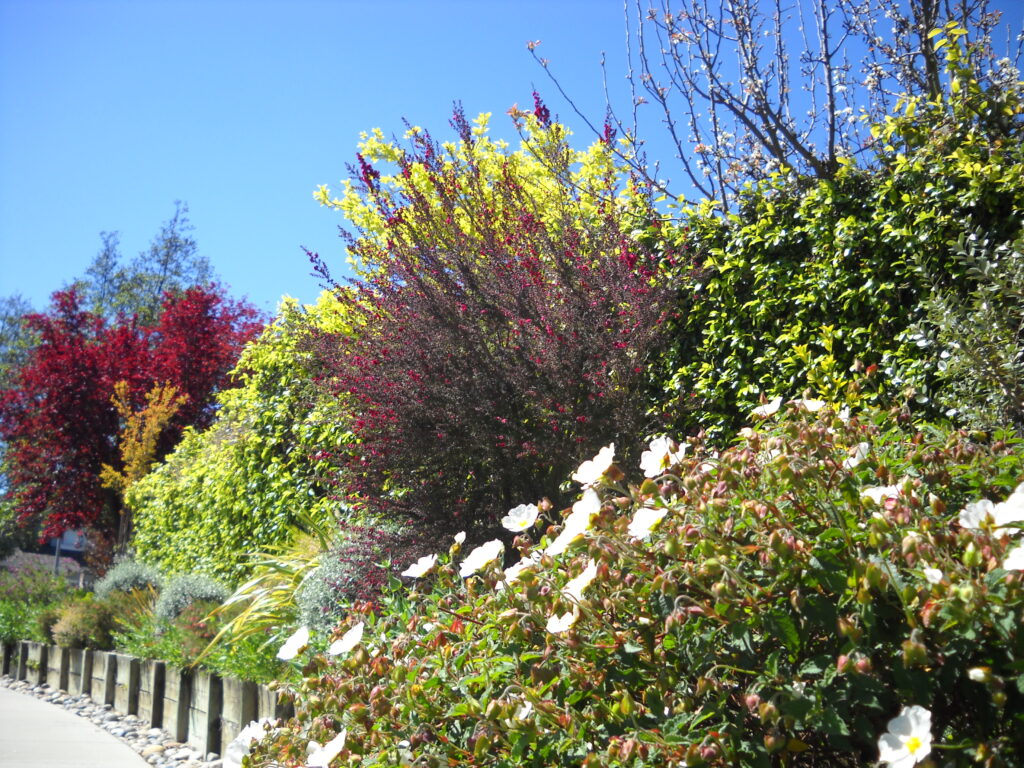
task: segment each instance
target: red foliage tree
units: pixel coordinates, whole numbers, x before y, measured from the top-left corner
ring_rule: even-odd
[[[0,391],[0,438],[6,445],[4,466],[9,494],[22,521],[41,521],[43,538],[57,535],[68,529],[89,528],[101,540],[109,541],[118,528],[120,498],[100,483],[102,464],[121,469],[117,438],[122,425],[111,399],[116,382],[126,381],[132,401],[141,406],[147,393],[155,384],[170,383],[190,397],[165,434],[160,453],[170,450],[185,425],[205,425],[212,416],[213,394],[222,387],[244,344],[261,329],[259,313],[246,303],[229,300],[217,286],[191,288],[176,296],[167,295],[156,325],[142,326],[133,318],[121,317],[111,323],[83,309],[75,290],[54,293],[50,312],[28,316],[27,321],[40,340],[7,389]]]
[[[563,130],[538,118],[533,146],[540,163],[513,156],[494,162],[477,162],[472,127],[457,112],[454,122],[462,148],[448,150],[421,132],[398,162],[399,179],[427,179],[422,185],[389,183],[360,156],[353,183],[384,224],[383,232],[362,232],[348,246],[364,266],[363,278],[339,294],[349,305],[356,333],[322,340],[318,353],[326,363],[325,377],[346,399],[360,445],[348,482],[372,506],[459,528],[493,525],[510,506],[558,495],[559,486],[581,459],[618,437],[621,447],[637,442],[647,428],[645,389],[648,361],[663,335],[662,317],[672,308],[673,292],[656,278],[657,256],[632,243],[628,233],[655,215],[642,193],[623,201],[614,171],[596,178],[576,176]]]

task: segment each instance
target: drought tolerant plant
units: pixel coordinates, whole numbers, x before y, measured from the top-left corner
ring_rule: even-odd
[[[988,430],[1011,426],[1024,431],[1024,272],[1024,238],[1015,242],[995,244],[982,232],[960,237],[955,254],[965,265],[973,286],[966,302],[958,292],[950,290],[937,292],[926,304],[929,325],[935,328],[935,342],[940,352],[940,380],[944,383],[938,398],[950,414],[975,427]]]
[[[564,518],[552,512],[516,540],[523,562],[504,570],[498,546],[445,557],[378,607],[355,607],[330,647],[314,638],[298,660],[305,676],[295,689],[297,717],[254,749],[253,767],[303,762],[309,750],[330,743],[338,749],[330,765],[519,766],[862,766],[878,760],[916,762],[930,754],[949,766],[1022,764],[1024,694],[1017,685],[1024,660],[1024,546],[1024,445],[1009,434],[981,437],[940,426],[912,424],[906,411],[868,412],[852,419],[815,400],[764,408],[729,448],[718,454],[693,437],[685,454],[664,441],[648,449],[668,456],[661,472],[629,484],[638,472],[600,455],[577,473],[584,492]]]
[[[359,166],[339,198],[320,188],[318,200],[341,211],[354,227],[348,244],[359,278],[337,294],[353,318],[354,333],[344,336],[323,335],[316,348],[324,362],[324,382],[343,398],[361,447],[346,467],[345,480],[371,510],[445,524],[451,530],[493,526],[518,499],[558,495],[558,487],[573,462],[609,439],[645,430],[646,365],[662,336],[663,318],[672,308],[672,290],[656,277],[657,255],[631,242],[632,230],[646,226],[654,215],[650,200],[615,167],[608,137],[582,153],[570,149],[566,128],[551,121],[547,108],[538,100],[534,115],[527,115],[523,146],[515,153],[487,136],[487,115],[472,124],[457,110],[452,121],[459,140],[441,145],[419,127],[408,130],[406,147],[385,140],[378,130],[360,145]]]
[[[105,598],[113,592],[130,592],[134,590],[152,590],[159,593],[163,583],[163,577],[158,570],[148,565],[132,560],[124,560],[115,564],[94,586],[94,591],[97,597]]]
[[[61,606],[50,633],[54,642],[60,646],[68,648],[88,648],[100,650],[110,650],[114,649],[113,634],[117,626],[117,618],[112,604],[89,596],[84,596]]]
[[[382,590],[395,575],[426,550],[437,537],[428,535],[423,526],[413,526],[405,522],[373,519],[357,524],[347,524],[338,533],[339,542],[319,556],[319,565],[306,576],[296,595],[299,624],[327,634],[340,621],[356,601],[377,601]]]
[[[223,584],[207,576],[196,574],[179,574],[170,578],[162,589],[154,607],[156,617],[164,621],[169,621],[180,615],[190,606],[197,603],[211,603],[218,604],[227,598],[230,592]]]

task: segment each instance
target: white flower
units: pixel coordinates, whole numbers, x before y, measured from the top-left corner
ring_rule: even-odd
[[[870,444],[866,442],[860,442],[854,450],[854,453],[843,462],[844,469],[851,470],[863,462],[867,457],[870,451]]]
[[[899,715],[888,722],[888,731],[878,739],[879,762],[890,764],[893,768],[911,768],[929,755],[931,747],[931,711],[916,705],[903,707]]]
[[[1008,552],[1006,558],[1003,563],[1004,570],[1024,570],[1024,546],[1018,546]]]
[[[969,503],[960,511],[958,518],[959,524],[965,528],[975,530],[980,530],[984,521],[993,516],[993,503],[987,499],[982,499],[978,501]]]
[[[840,410],[838,414],[839,419],[844,423],[846,423],[850,420],[851,416],[851,412],[849,406],[844,406]]]
[[[752,412],[752,417],[761,418],[767,418],[775,414],[780,408],[782,404],[782,397],[777,397],[769,402],[756,408]]]
[[[558,634],[566,631],[575,623],[579,616],[579,610],[575,608],[574,609],[560,616],[556,615],[552,615],[547,622],[547,631],[553,634]]]
[[[688,445],[682,445],[675,449],[673,443],[668,437],[657,437],[650,442],[649,449],[641,454],[640,466],[644,473],[645,477],[652,478],[658,477],[673,465],[679,463],[684,458]]]
[[[438,557],[435,553],[421,557],[414,563],[409,566],[399,575],[414,578],[419,578],[423,576],[433,568],[437,561]]]
[[[628,531],[629,535],[637,539],[644,540],[648,538],[656,525],[666,516],[668,510],[665,508],[656,509],[647,507],[641,507],[636,512],[628,527]]]
[[[594,458],[583,462],[572,476],[572,479],[581,484],[584,488],[588,488],[598,482],[611,466],[614,459],[614,442],[600,450]]]
[[[594,561],[590,560],[581,574],[570,580],[562,590],[564,594],[577,602],[582,601],[582,594],[584,589],[589,586],[596,576],[597,572],[597,567]]]
[[[515,715],[515,719],[520,720],[525,720],[533,711],[533,706],[531,702],[525,701],[523,705],[519,709]]]
[[[827,404],[824,400],[808,399],[797,399],[790,402],[801,408],[813,413],[822,409]]]
[[[551,556],[555,556],[564,552],[570,543],[590,528],[592,516],[600,510],[600,498],[592,488],[584,492],[583,498],[573,506],[573,511],[565,518],[563,529],[559,535],[546,548],[545,553]]]
[[[860,497],[872,500],[876,505],[881,505],[887,500],[898,497],[900,491],[900,487],[896,485],[880,486],[866,488],[861,490]]]
[[[923,570],[923,574],[927,582],[931,584],[940,584],[943,578],[943,572],[939,569],[935,568],[925,567]]]
[[[332,643],[327,652],[331,655],[339,655],[351,651],[355,646],[359,644],[362,638],[364,630],[364,622],[359,622],[350,629],[340,638]]]
[[[225,750],[223,762],[224,768],[242,768],[242,758],[250,754],[253,740],[260,740],[267,734],[265,724],[272,722],[268,717],[248,723],[241,731],[228,745]]]
[[[454,538],[455,543],[460,545],[464,543],[466,538],[466,534],[464,530],[455,535]]]
[[[1001,528],[1015,524],[1024,523],[1024,495],[1019,488],[1005,500],[995,505],[992,511],[994,520],[997,528]],[[1015,527],[1014,532],[1016,533],[1020,532],[1020,527]]]
[[[522,504],[511,509],[507,515],[501,519],[502,526],[508,530],[514,532],[520,532],[529,529],[535,522],[539,514],[538,506],[532,504]]]
[[[310,637],[310,630],[306,627],[299,627],[285,642],[277,653],[277,658],[284,660],[290,660],[294,658],[302,648],[308,645]]]
[[[465,558],[460,568],[460,576],[465,578],[474,574],[480,570],[488,563],[496,559],[504,551],[504,545],[499,538],[485,543],[477,547]]]
[[[574,503],[572,509],[573,513],[592,516],[598,513],[601,507],[601,497],[594,488],[588,488],[583,493],[580,499]]]
[[[971,681],[982,683],[988,683],[991,679],[991,672],[989,668],[985,667],[975,667],[968,670],[968,676]]]
[[[306,768],[328,768],[330,761],[340,753],[344,747],[347,735],[347,731],[343,729],[338,735],[326,744],[322,746],[317,745],[307,759]],[[311,742],[311,746],[316,744],[316,742]]]

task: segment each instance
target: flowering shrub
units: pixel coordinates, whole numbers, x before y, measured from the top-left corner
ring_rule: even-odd
[[[658,443],[673,457],[663,473],[647,479],[635,467],[608,465],[577,502],[575,536],[559,547],[561,517],[548,509],[538,536],[525,531],[515,540],[525,562],[507,570],[487,552],[463,553],[458,542],[406,590],[398,588],[379,609],[357,605],[337,633],[360,627],[359,642],[330,657],[316,640],[299,656],[305,678],[295,691],[298,716],[255,748],[250,766],[303,765],[310,742],[343,744],[329,765],[650,766],[859,766],[882,760],[903,768],[930,756],[947,765],[1021,765],[1024,760],[1024,633],[1024,573],[1006,566],[1023,527],[1010,512],[1024,497],[1024,452],[1019,441],[1000,434],[990,439],[926,425],[912,427],[905,413],[872,413],[846,420],[828,406],[812,411],[801,402],[760,420],[719,456],[693,438],[684,453]],[[996,516],[981,516],[972,528],[961,524],[960,511],[982,499],[1005,504]]]
[[[339,199],[323,188],[316,194],[321,203],[341,210],[356,228],[348,246],[360,278],[340,294],[358,331],[348,336],[324,336],[319,347],[325,362],[324,378],[353,412],[353,429],[361,444],[347,478],[370,508],[449,524],[450,531],[495,524],[502,514],[524,498],[558,495],[558,486],[578,458],[614,435],[644,432],[646,363],[662,336],[662,317],[673,308],[669,283],[656,280],[657,254],[632,243],[630,233],[656,215],[644,193],[622,180],[610,148],[601,141],[584,153],[571,150],[565,127],[532,118],[522,148],[514,153],[487,137],[486,115],[473,125],[458,111],[452,120],[459,142],[441,145],[418,127],[408,131],[408,149],[389,142],[377,131],[360,145],[359,166]]]
[[[305,577],[295,596],[299,611],[299,623],[322,632],[329,632],[345,615],[354,601],[377,600],[381,591],[398,570],[407,565],[419,554],[423,547],[424,532],[406,524],[392,521],[371,520],[358,524],[349,524],[339,531],[339,543],[320,555],[318,566]]]

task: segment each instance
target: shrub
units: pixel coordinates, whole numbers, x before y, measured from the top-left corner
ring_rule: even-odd
[[[113,633],[116,627],[115,613],[111,605],[104,601],[87,596],[66,604],[59,610],[57,619],[52,628],[52,638],[57,645],[68,648],[89,648],[99,650],[114,650]]]
[[[378,599],[383,588],[400,571],[419,556],[426,553],[431,545],[431,537],[423,526],[413,526],[399,522],[380,520],[345,526],[339,533],[342,542],[320,556],[318,566],[307,575],[296,595],[299,624],[327,633],[345,616],[350,606],[357,601],[373,601]]]
[[[62,609],[56,605],[47,605],[38,609],[35,613],[35,631],[32,636],[41,638],[43,643],[50,643],[54,641],[54,628],[60,617]]]
[[[7,599],[0,599],[0,642],[11,643],[21,640],[32,638],[32,619],[28,606],[24,603]]]
[[[201,601],[220,603],[228,597],[229,591],[222,583],[205,576],[194,574],[183,574],[172,577],[161,592],[155,606],[155,614],[160,620],[169,621],[181,615],[190,606]]]
[[[930,325],[935,327],[935,343],[940,352],[940,379],[945,383],[938,397],[950,414],[977,428],[989,430],[1011,426],[1024,431],[1024,291],[1024,239],[1011,243],[995,244],[982,232],[960,238],[955,255],[966,267],[974,287],[965,301],[960,292],[938,291],[925,305]]]
[[[547,110],[538,102],[535,116],[529,118],[522,149],[513,153],[488,138],[485,115],[472,125],[457,110],[452,122],[459,142],[441,145],[420,129],[410,129],[408,149],[384,141],[379,131],[361,144],[360,165],[341,199],[332,199],[324,187],[318,195],[322,203],[340,209],[356,228],[348,249],[356,257],[359,280],[338,295],[352,316],[352,334],[324,337],[317,347],[325,364],[324,381],[342,396],[360,444],[345,478],[371,511],[405,515],[446,525],[451,531],[492,526],[510,507],[543,495],[558,496],[561,479],[576,460],[616,436],[642,432],[646,426],[645,365],[661,338],[663,316],[672,308],[672,293],[666,282],[653,279],[658,256],[630,242],[630,232],[655,217],[650,200],[616,170],[609,138],[580,153],[570,149],[565,128],[548,122]],[[394,163],[395,175],[382,176],[372,163]]]
[[[312,653],[296,692],[298,720],[256,749],[254,767],[304,760],[309,739],[325,744],[344,728],[348,734],[338,764],[350,759],[363,766],[416,765],[717,766],[861,766],[879,758],[879,739],[904,707],[919,706],[931,713],[932,756],[941,751],[943,764],[1022,765],[1024,695],[1016,684],[1024,664],[1024,576],[1017,536],[1024,518],[1024,445],[1006,434],[981,443],[965,432],[927,425],[911,427],[907,412],[871,413],[845,421],[833,409],[791,406],[789,412],[745,430],[734,446],[717,455],[694,439],[685,458],[668,459],[666,473],[628,486],[619,467],[608,467],[565,522],[518,539],[527,561],[513,577],[492,554],[439,565],[410,592],[397,591],[381,609],[354,608],[341,630],[362,631],[360,642],[335,657]],[[985,520],[978,499],[1002,502],[1017,488],[1016,499]]]
[[[38,568],[25,565],[8,570],[0,566],[0,600],[8,600],[38,605],[58,601],[70,593],[72,589],[67,580],[61,576],[54,574],[47,568]]]
[[[659,228],[648,236],[689,252],[699,267],[693,271],[687,258],[674,270],[687,302],[675,316],[672,348],[654,371],[664,390],[663,418],[679,434],[705,429],[728,438],[763,394],[796,397],[807,390],[832,402],[852,398],[884,405],[910,398],[921,414],[938,418],[960,391],[944,398],[940,355],[949,344],[938,345],[925,306],[936,293],[961,310],[975,306],[980,295],[991,297],[994,283],[969,268],[956,243],[979,231],[990,244],[1010,243],[1024,236],[1024,142],[1020,141],[1022,102],[1015,88],[988,102],[977,94],[977,83],[965,78],[961,93],[936,102],[906,101],[894,115],[873,129],[873,168],[858,168],[847,160],[832,180],[812,182],[777,176],[742,193],[738,212],[722,218],[709,204],[686,212],[679,228]],[[878,371],[859,392],[850,395],[851,371]],[[1012,332],[1012,314],[998,327]]]
[[[345,448],[351,437],[335,400],[320,393],[313,383],[308,352],[300,349],[300,341],[314,328],[337,330],[345,324],[339,303],[325,295],[317,304],[303,308],[291,299],[282,303],[277,319],[245,349],[233,374],[237,386],[217,394],[220,409],[212,426],[202,431],[190,430],[164,463],[128,491],[127,498],[135,513],[134,546],[139,558],[168,572],[202,573],[237,584],[251,575],[250,553],[285,543],[293,525],[305,517],[334,522],[339,506],[323,476],[332,467],[328,459]]]
[[[151,566],[131,560],[125,560],[114,565],[94,586],[94,591],[98,598],[107,598],[113,591],[128,592],[135,590],[151,589],[157,591],[161,589],[163,578],[159,571]]]

